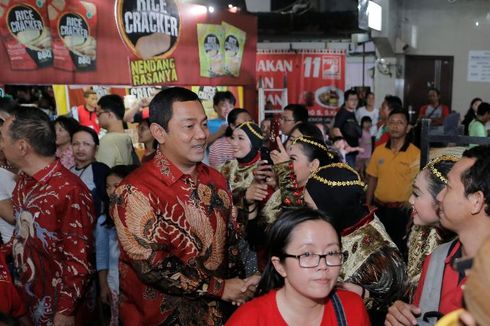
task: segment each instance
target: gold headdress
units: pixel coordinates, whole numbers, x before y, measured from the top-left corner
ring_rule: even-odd
[[[263,141],[264,137],[256,130],[257,127],[260,131],[260,127],[258,125],[251,121],[247,121],[242,123],[236,128],[243,129],[245,126],[251,132],[258,138]],[[254,128],[255,126],[256,128]]]
[[[293,139],[291,143],[293,145],[297,143],[297,142],[301,142],[313,145],[314,146],[321,149],[322,150],[328,155],[331,160],[332,158],[333,160],[334,156],[330,150],[324,145],[312,139],[308,138],[305,136],[300,136],[300,137]]]
[[[446,177],[442,175],[442,174],[434,165],[442,161],[449,161],[456,162],[460,159],[456,156],[452,155],[442,155],[430,161],[423,169],[428,171],[433,175],[439,179],[442,183],[447,184],[448,181]]]
[[[357,185],[363,188],[367,187],[363,181],[362,182],[360,175],[353,168],[348,165],[344,163],[333,163],[328,165],[320,167],[317,172],[310,177],[328,186],[333,187],[339,187],[352,186]],[[319,172],[324,169],[328,169],[329,168],[337,168],[344,169],[348,170],[356,175],[357,180],[342,181],[336,181],[328,180],[318,175]]]

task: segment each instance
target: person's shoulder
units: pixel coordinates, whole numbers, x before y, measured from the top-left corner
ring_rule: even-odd
[[[219,183],[227,184],[227,180],[226,180],[225,176],[216,169],[203,163],[200,163],[200,168],[207,173],[211,181],[212,180],[216,181]],[[223,167],[226,166],[229,161],[225,162],[227,163],[224,163]],[[232,165],[227,165],[230,166]]]
[[[410,143],[408,147],[408,152],[413,155],[420,155],[420,149],[416,146],[414,144]]]
[[[275,304],[275,295],[276,291],[271,291],[264,295],[258,297],[250,301],[239,307],[226,323],[226,326],[253,325],[263,324],[266,325],[267,323],[267,316],[272,314],[270,312],[272,311]]]
[[[350,307],[349,311],[363,310],[364,309],[364,305],[363,301],[359,295],[353,292],[345,290],[338,289],[337,288],[336,293],[342,303],[344,307]]]

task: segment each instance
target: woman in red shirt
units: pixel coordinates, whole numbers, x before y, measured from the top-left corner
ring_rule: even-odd
[[[272,225],[268,233],[268,262],[258,287],[257,292],[260,296],[242,306],[231,316],[226,325],[234,326],[241,325],[322,325],[370,325],[369,318],[361,298],[356,294],[347,291],[336,289],[336,283],[343,260],[343,256],[340,246],[339,237],[327,217],[318,211],[305,208],[285,211]]]

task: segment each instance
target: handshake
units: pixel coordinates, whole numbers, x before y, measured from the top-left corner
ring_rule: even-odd
[[[225,280],[225,284],[224,289],[222,296],[222,300],[226,301],[238,306],[253,298],[255,292],[261,276],[256,274],[249,277],[245,279],[234,278]]]

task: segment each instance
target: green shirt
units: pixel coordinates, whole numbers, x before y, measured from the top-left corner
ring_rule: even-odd
[[[487,131],[484,124],[480,121],[476,119],[473,119],[469,125],[469,136],[480,137],[487,137]],[[474,144],[470,144],[470,148],[471,147],[477,146]]]

